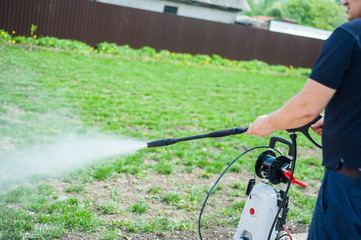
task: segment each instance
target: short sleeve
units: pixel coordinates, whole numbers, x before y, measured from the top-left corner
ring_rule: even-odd
[[[346,73],[350,66],[353,52],[356,42],[352,35],[348,32],[341,28],[337,28],[325,43],[322,49],[320,56],[317,61],[311,73],[310,78],[326,86],[334,89],[338,89],[343,80]]]

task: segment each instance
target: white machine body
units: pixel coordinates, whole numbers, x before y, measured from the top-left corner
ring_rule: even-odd
[[[238,228],[232,240],[267,240],[270,230],[270,229],[278,210],[277,201],[278,198],[276,190],[270,186],[264,183],[259,183],[255,185],[249,195],[242,213],[238,227]],[[274,227],[270,240],[274,240],[276,238],[277,234]]]

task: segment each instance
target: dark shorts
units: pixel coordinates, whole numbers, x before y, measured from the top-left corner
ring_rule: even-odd
[[[355,180],[344,176],[332,170],[326,169],[315,207],[308,235],[308,240],[351,240],[361,239],[361,175],[358,180]]]

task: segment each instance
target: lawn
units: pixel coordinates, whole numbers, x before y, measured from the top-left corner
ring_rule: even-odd
[[[258,61],[226,64],[211,64],[206,56],[197,56],[200,61],[188,61],[183,58],[162,58],[163,53],[153,53],[147,48],[143,55],[119,55],[106,52],[61,50],[56,48],[32,47],[22,44],[11,44],[0,41],[0,161],[18,160],[8,157],[19,151],[29,154],[28,149],[42,149],[43,144],[56,144],[68,134],[79,140],[86,141],[84,137],[101,139],[126,137],[142,143],[163,138],[189,136],[227,128],[247,126],[259,115],[274,111],[300,90],[308,76],[292,68],[282,72]],[[268,145],[269,138],[261,138],[245,135],[239,135],[218,139],[205,139],[152,149],[141,149],[131,154],[92,160],[76,168],[67,169],[64,173],[35,174],[14,184],[2,178],[0,190],[0,239],[50,239],[73,236],[103,239],[141,239],[142,234],[156,234],[161,237],[184,232],[195,238],[199,211],[208,192],[219,175],[231,161],[245,150],[258,145]],[[249,178],[253,176],[254,163],[262,150],[250,153],[236,162],[212,194],[202,219],[204,231],[227,229],[235,230],[246,198],[245,189]],[[299,160],[296,167],[295,176],[309,184],[308,190],[293,185],[290,192],[291,204],[289,219],[293,226],[305,226],[309,224],[323,170],[320,166],[319,153],[305,137],[299,136]],[[64,162],[76,152],[60,152],[60,161]],[[288,138],[286,131],[272,134]],[[54,155],[50,153],[44,157],[50,162]],[[28,156],[28,164],[37,165]],[[93,154],[94,150],[91,146],[86,152]],[[74,141],[75,148],[79,148],[79,142]],[[292,231],[297,232],[297,227],[290,226]],[[115,146],[104,144],[103,149]]]

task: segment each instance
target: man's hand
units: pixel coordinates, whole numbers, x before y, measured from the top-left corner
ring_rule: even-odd
[[[311,125],[312,130],[318,135],[321,136],[322,134],[322,128],[324,121],[324,117],[323,117],[315,123]]]
[[[265,137],[273,133],[274,130],[271,127],[269,121],[269,115],[264,115],[260,116],[255,120],[253,124],[250,125],[247,131],[248,134],[251,135],[255,135],[261,137]]]
[[[250,126],[247,132],[250,135],[254,135],[262,137],[265,137],[278,130],[292,129],[305,125],[313,120],[322,112],[336,92],[336,90],[325,86],[311,79],[308,79],[303,88],[298,94],[293,97],[284,105],[279,109],[271,114],[258,117]],[[313,125],[312,129],[321,136],[322,132],[323,119]]]

